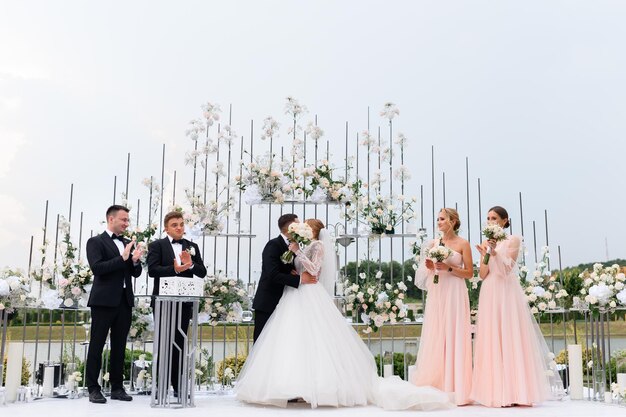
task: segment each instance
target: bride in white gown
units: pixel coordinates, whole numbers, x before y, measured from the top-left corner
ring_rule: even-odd
[[[306,270],[319,278],[318,284],[302,285],[298,288],[286,287],[278,305],[252,349],[240,374],[235,388],[237,397],[241,401],[285,407],[290,399],[301,398],[314,408],[318,406],[352,406],[374,404],[389,410],[420,409],[425,410],[454,407],[449,395],[431,387],[417,387],[396,377],[390,378],[378,378],[374,358],[355,330],[346,321],[334,304],[330,294],[334,294],[336,261],[333,241],[322,222],[316,219],[308,219],[307,223],[312,227],[316,240],[296,254],[295,263],[298,273]]]

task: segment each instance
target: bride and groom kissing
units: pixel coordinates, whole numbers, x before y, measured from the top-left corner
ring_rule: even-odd
[[[311,243],[301,248],[289,231],[291,223],[300,223],[296,214],[284,214],[277,220],[281,234],[267,243],[262,253],[262,271],[253,305],[255,312],[254,344],[239,376],[236,388],[237,398],[244,402],[285,407],[290,400],[302,399],[314,408],[318,406],[357,406],[373,404],[389,410],[428,410],[455,407],[451,395],[430,387],[417,387],[396,377],[378,378],[374,357],[355,330],[346,321],[333,302],[335,280],[337,272],[336,253],[332,237],[320,219],[308,219],[304,222],[311,228]],[[294,253],[293,262],[283,262],[281,256],[288,250]]]

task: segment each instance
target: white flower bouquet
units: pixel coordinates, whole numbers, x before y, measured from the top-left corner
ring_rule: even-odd
[[[288,230],[288,234],[291,240],[297,243],[302,247],[308,245],[311,241],[313,237],[313,232],[310,226],[306,223],[300,223],[294,222],[289,225]],[[284,264],[288,264],[293,262],[295,254],[288,249],[286,252],[281,255],[281,260]]]
[[[442,244],[435,246],[428,250],[427,257],[433,261],[434,263],[438,262],[442,262],[448,258],[451,255],[452,251],[448,248]],[[436,270],[435,273],[433,283],[438,285],[439,280],[439,276]]]
[[[488,223],[482,231],[482,233],[486,238],[488,240],[494,240],[497,242],[504,240],[507,236],[503,228],[498,225],[494,223]],[[484,255],[483,262],[486,266],[489,262],[491,252],[491,248],[489,247],[486,254]]]

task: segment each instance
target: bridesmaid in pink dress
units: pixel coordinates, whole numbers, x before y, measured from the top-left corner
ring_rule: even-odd
[[[469,242],[457,235],[460,225],[459,215],[455,209],[445,208],[440,211],[437,221],[438,228],[443,238],[431,241],[425,244],[421,251],[422,259],[416,273],[416,285],[428,291],[421,337],[416,364],[416,370],[411,379],[412,383],[419,386],[432,386],[446,392],[454,393],[456,405],[464,405],[470,403],[470,396],[472,377],[472,354],[470,310],[468,292],[465,281],[473,276],[472,252]],[[452,250],[452,254],[443,262],[434,263],[426,257],[426,250],[441,244]],[[434,283],[435,268],[439,277],[439,283]]]
[[[517,236],[510,236],[498,243],[492,240],[486,241],[476,247],[481,254],[480,275],[483,281],[480,289],[475,345],[473,385],[471,399],[485,406],[492,407],[504,407],[516,405],[532,405],[552,397],[552,389],[559,390],[560,380],[557,373],[551,370],[552,359],[537,323],[531,313],[518,277],[517,260],[521,244],[521,238]],[[509,227],[508,214],[504,208],[497,206],[488,211],[487,221],[505,228]],[[485,253],[490,246],[492,250],[488,265],[483,262]]]

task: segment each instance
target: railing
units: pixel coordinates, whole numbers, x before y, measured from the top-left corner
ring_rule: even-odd
[[[611,391],[612,384],[617,382],[617,374],[626,373],[626,356],[620,349],[626,349],[626,334],[617,333],[612,329],[619,325],[623,332],[623,323],[617,319],[617,311],[593,315],[589,311],[567,310],[554,310],[543,314],[540,324],[549,347],[557,354],[569,344],[582,344],[585,400],[624,404],[624,390],[626,386],[621,387],[621,395],[617,395],[617,390]],[[4,356],[7,350],[7,342],[24,342],[24,356],[29,366],[28,385],[34,388],[33,395],[41,395],[42,375],[38,375],[45,364],[53,363],[63,368],[63,364],[78,362],[78,370],[84,365],[89,343],[89,310],[63,309],[56,310],[26,309],[15,311],[10,321],[6,311],[0,311],[1,335],[0,353]],[[224,382],[217,379],[219,365],[228,362],[237,372],[252,346],[252,337],[254,322],[220,323],[215,326],[205,324],[198,327],[199,364],[214,364],[204,368],[203,373],[197,377],[196,390],[211,392],[216,383]],[[422,322],[405,321],[392,324],[385,324],[378,332],[367,334],[362,332],[364,324],[350,323],[359,334],[377,360],[381,375],[386,364],[394,363],[396,369],[401,369],[400,376],[407,380],[409,367],[415,363],[421,332]],[[139,342],[128,342],[127,347],[132,358],[143,352],[152,353],[153,345],[151,340]],[[129,391],[136,393],[136,370],[132,364],[130,373],[125,375],[129,380]],[[567,361],[562,364],[560,371],[566,390],[569,384]],[[64,385],[64,372],[59,372],[54,385]],[[106,355],[103,360],[103,374],[107,372],[108,363]],[[620,357],[611,357],[617,351]],[[11,326],[11,322],[20,324]]]

